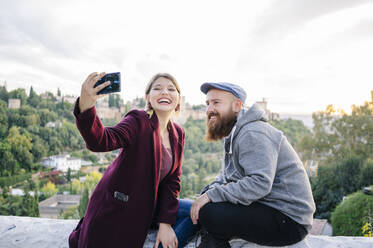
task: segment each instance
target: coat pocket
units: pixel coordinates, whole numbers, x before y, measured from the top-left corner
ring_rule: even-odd
[[[106,192],[106,199],[108,202],[108,203],[117,205],[121,206],[125,206],[128,205],[128,201],[130,200],[130,196],[127,194],[117,191],[110,191]]]

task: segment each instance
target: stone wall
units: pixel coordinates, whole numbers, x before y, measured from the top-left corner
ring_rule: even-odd
[[[28,248],[32,247],[43,248],[61,248],[68,247],[68,237],[70,233],[76,225],[79,220],[65,220],[27,217],[5,216],[0,216],[0,248],[11,248],[15,247]],[[308,235],[304,241],[288,247],[291,248],[332,248],[336,247],[341,248],[373,248],[373,238],[357,237],[340,237],[318,236]],[[263,248],[263,246],[259,246],[255,244],[246,242],[242,240],[232,240],[230,245],[234,248]],[[150,231],[147,238],[144,248],[153,248],[156,235],[156,231]],[[186,248],[195,248],[195,240],[192,240],[187,246]]]

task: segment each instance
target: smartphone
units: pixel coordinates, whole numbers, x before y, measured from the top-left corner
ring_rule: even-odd
[[[98,92],[97,94],[107,94],[115,92],[120,92],[121,90],[121,81],[120,72],[116,72],[112,73],[109,73],[107,74],[98,81],[97,80],[96,84],[93,86],[96,87],[101,84],[107,82],[105,81],[110,81],[110,85],[109,85]]]

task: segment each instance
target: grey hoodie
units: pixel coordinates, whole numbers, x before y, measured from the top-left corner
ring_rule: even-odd
[[[275,208],[310,230],[312,223],[315,206],[309,181],[303,165],[297,154],[287,140],[283,133],[267,123],[267,119],[263,110],[256,103],[248,110],[242,109],[238,116],[237,122],[230,134],[224,141],[225,153],[224,151],[223,166],[219,176],[209,186],[207,193],[212,202],[219,202],[228,201],[237,204],[250,205],[252,202],[257,201],[268,206]]]

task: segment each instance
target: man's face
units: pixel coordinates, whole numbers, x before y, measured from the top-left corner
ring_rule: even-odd
[[[241,107],[241,103],[232,93],[225,91],[216,89],[212,89],[208,91],[206,98],[207,110],[206,109],[207,121],[206,140],[211,141],[215,141],[223,138],[228,135],[235,124],[237,117],[237,115]]]

